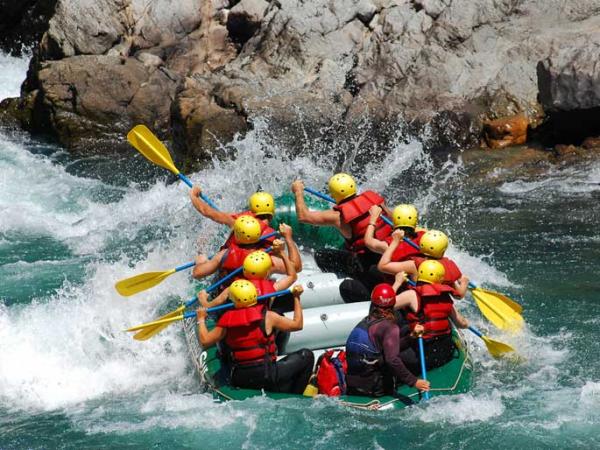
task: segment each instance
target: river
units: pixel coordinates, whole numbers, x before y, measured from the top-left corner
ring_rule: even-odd
[[[261,397],[246,402],[215,403],[209,395],[201,393],[180,327],[174,326],[147,342],[135,342],[123,329],[168,311],[194,291],[187,274],[177,274],[145,294],[125,300],[113,290],[114,281],[144,271],[168,269],[193,258],[198,249],[208,252],[215,249],[224,232],[198,215],[189,203],[188,188],[153,167],[136,152],[115,156],[79,157],[22,133],[2,131],[0,141],[0,448],[249,448],[485,448],[596,448],[600,447],[600,347],[597,330],[600,323],[600,281],[597,265],[600,260],[600,162],[593,160],[567,165],[543,165],[531,171],[515,168],[494,168],[484,152],[474,151],[432,159],[417,140],[399,135],[389,142],[388,155],[361,167],[346,167],[359,176],[362,186],[381,190],[391,204],[412,201],[420,208],[425,226],[447,230],[452,240],[450,254],[474,281],[506,293],[523,305],[527,328],[520,337],[503,335],[485,322],[470,301],[461,302],[460,309],[480,328],[516,347],[523,361],[495,361],[471,335],[475,369],[473,390],[466,394],[444,397],[397,412],[365,412],[345,409],[329,399],[319,399],[309,406],[299,400],[273,401]],[[259,186],[276,194],[286,193],[296,174],[302,174],[308,185],[323,188],[334,167],[330,161],[339,150],[305,143],[307,151],[300,157],[264,138],[269,123],[259,121],[251,132],[228,146],[230,158],[189,176],[224,209],[239,210],[248,194]],[[27,59],[0,55],[0,98],[17,95],[27,68]]]

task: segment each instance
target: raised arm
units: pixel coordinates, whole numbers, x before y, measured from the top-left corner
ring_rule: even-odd
[[[212,274],[216,272],[219,267],[226,250],[220,250],[211,260],[207,259],[205,255],[199,255],[196,259],[196,264],[192,272],[192,277],[196,279],[202,278]]]
[[[333,210],[317,211],[310,211],[306,205],[304,198],[304,182],[297,180],[292,183],[292,191],[295,196],[295,201],[296,215],[299,222],[320,226],[334,226],[341,230],[340,216],[338,212]]]
[[[227,288],[211,301],[208,301],[208,294],[206,290],[201,290],[197,295],[200,305],[206,308],[217,306],[222,304],[226,302],[228,298],[228,294],[229,290]]]
[[[209,331],[206,326],[206,322],[207,314],[206,310],[201,306],[197,311],[198,337],[199,341],[203,348],[208,348],[214,345],[225,337],[227,331],[223,328],[216,326],[211,330]]]
[[[282,259],[285,269],[286,276],[280,279],[274,283],[274,287],[276,291],[287,289],[295,283],[297,279],[296,269],[283,249],[285,245],[280,240],[276,239],[273,243],[273,254]]]
[[[292,288],[292,293],[294,297],[294,311],[292,319],[280,315],[272,311],[267,311],[266,322],[266,326],[268,334],[273,329],[277,329],[281,331],[298,331],[303,329],[303,314],[302,307],[300,303],[300,295],[302,294],[303,290],[302,286],[297,285]]]
[[[392,256],[404,236],[404,231],[397,228],[392,234],[392,241],[384,252],[377,266],[380,271],[386,273],[394,274],[404,269],[404,268],[401,262],[391,262]]]
[[[295,268],[296,272],[302,272],[302,262],[300,254],[297,246],[292,236],[292,229],[289,225],[282,223],[279,227],[279,232],[283,237],[285,241],[288,251],[289,258]]]
[[[193,205],[198,211],[201,215],[218,223],[232,227],[235,220],[231,214],[232,213],[222,212],[217,210],[213,208],[205,202],[199,197],[201,191],[200,187],[196,185],[190,191],[190,198]]]
[[[377,220],[380,215],[382,210],[380,206],[374,205],[369,209],[370,219],[364,237],[365,245],[373,252],[383,254],[388,247],[388,244],[384,241],[379,240],[374,237],[374,234]]]

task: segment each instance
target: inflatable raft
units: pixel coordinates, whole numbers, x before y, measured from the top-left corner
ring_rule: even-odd
[[[316,357],[325,350],[332,348],[343,348],[346,340],[352,329],[368,313],[369,302],[345,304],[339,294],[339,285],[343,279],[334,274],[314,272],[308,263],[298,281],[305,289],[302,299],[304,311],[304,327],[302,331],[292,333],[280,350],[281,357],[304,347],[314,351]],[[190,354],[203,386],[221,400],[242,400],[256,396],[265,396],[272,399],[297,398],[309,402],[311,398],[293,394],[265,392],[255,390],[234,388],[228,384],[228,368],[221,364],[216,346],[205,350],[201,348],[197,336],[196,321],[188,318],[183,324]],[[442,367],[430,370],[427,377],[431,384],[431,396],[452,394],[465,392],[470,389],[472,366],[466,343],[461,334],[455,330],[454,337],[457,348],[454,359]],[[292,197],[286,196],[279,199],[276,221],[290,224],[298,241],[306,245],[339,247],[343,241],[334,229],[321,227],[314,227],[296,222]],[[404,385],[398,387],[396,396],[387,396],[376,398],[357,396],[343,396],[338,399],[343,405],[364,409],[398,409],[419,401],[419,394],[417,390]],[[310,208],[321,209],[329,206],[319,201],[307,201]],[[214,321],[208,320],[206,325],[210,328],[214,326]]]

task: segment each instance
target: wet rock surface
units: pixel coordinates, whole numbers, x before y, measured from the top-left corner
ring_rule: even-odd
[[[60,0],[38,47],[19,106],[20,111],[31,109],[22,123],[31,130],[52,133],[70,148],[84,149],[94,137],[107,144],[135,122],[147,123],[162,136],[172,138],[177,151],[188,158],[204,160],[219,152],[220,144],[251,127],[254,119],[265,116],[292,134],[300,124],[314,130],[342,123],[347,131],[366,121],[393,128],[402,121],[411,132],[421,134],[430,149],[463,148],[479,144],[486,123],[486,135],[500,147],[523,142],[523,122],[535,127],[545,113],[584,111],[600,106],[598,75],[594,64],[600,27],[600,4],[595,0],[361,0],[320,1],[214,0],[82,0],[75,2]],[[517,132],[491,126],[492,120],[521,117]]]

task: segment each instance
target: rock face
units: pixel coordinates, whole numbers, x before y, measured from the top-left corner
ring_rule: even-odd
[[[16,55],[20,55],[24,47],[30,47],[39,41],[43,34],[48,28],[48,22],[54,11],[56,0],[0,0],[0,50]]]
[[[51,132],[71,148],[79,148],[93,136],[107,142],[137,121],[147,123],[160,133],[172,136],[180,153],[204,160],[237,132],[246,130],[257,116],[267,116],[279,129],[292,133],[301,125],[310,131],[340,126],[349,131],[366,121],[381,129],[403,123],[413,132],[422,134],[430,148],[451,148],[478,144],[485,121],[519,115],[535,127],[544,109],[565,111],[600,106],[597,61],[600,24],[600,3],[596,0],[325,0],[240,0],[58,0],[25,86],[20,109],[31,108],[29,129]],[[511,142],[496,136],[497,142]]]

